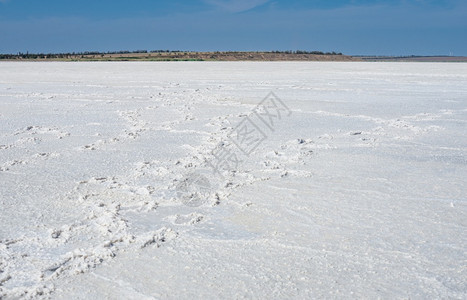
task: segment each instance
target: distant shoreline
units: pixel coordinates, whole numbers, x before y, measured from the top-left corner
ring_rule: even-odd
[[[467,56],[365,56],[356,56],[344,55],[340,53],[326,53],[315,51],[311,52],[301,51],[292,51],[252,52],[199,52],[179,51],[135,52],[121,51],[123,52],[103,53],[96,52],[53,54],[0,54],[0,61],[272,61],[334,61],[339,62],[343,61],[388,62],[467,62]]]
[[[0,55],[0,60],[29,61],[351,61],[360,59],[338,53],[327,53],[316,51],[311,52],[301,51],[285,51],[281,52],[277,51],[269,52],[203,52],[175,51],[139,52],[135,51],[131,52],[125,51],[120,52],[108,53],[85,52],[85,53],[44,54],[22,54],[10,55],[6,54]]]
[[[363,61],[376,62],[380,61],[387,62],[467,62],[467,56],[353,56],[359,58]]]

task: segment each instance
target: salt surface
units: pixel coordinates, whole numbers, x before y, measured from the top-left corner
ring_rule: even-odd
[[[0,75],[0,298],[189,298],[318,298],[322,297],[389,298],[467,298],[466,250],[467,152],[467,64],[428,63],[150,63],[39,63],[1,62]],[[220,142],[231,151],[239,151],[232,142],[232,134],[257,106],[271,92],[275,93],[292,113],[281,115],[270,129],[259,123],[265,137],[249,155],[237,152],[240,162],[213,175],[210,166]]]

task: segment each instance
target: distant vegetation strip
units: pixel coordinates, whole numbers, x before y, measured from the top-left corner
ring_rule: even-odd
[[[32,53],[0,54],[0,60],[39,61],[368,61],[375,62],[379,61],[398,62],[467,62],[467,57],[457,56],[417,56],[413,55],[409,56],[348,56],[341,53],[333,52],[311,51],[300,50],[276,51],[251,51],[247,52],[235,51],[198,52],[192,51],[168,50],[136,50],[134,51],[116,51],[102,52],[94,51],[63,53]]]
[[[157,61],[235,61],[244,60],[263,61],[286,60],[351,60],[351,56],[346,56],[341,53],[332,52],[310,51],[299,50],[256,52],[222,51],[210,52],[204,52],[160,50],[146,51],[148,50],[137,50],[135,51],[120,51],[100,52],[94,51],[63,53],[34,53],[0,54],[0,60],[54,60],[77,61],[125,61],[134,60]]]

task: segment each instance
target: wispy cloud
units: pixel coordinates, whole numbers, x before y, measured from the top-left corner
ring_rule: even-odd
[[[237,12],[241,12],[249,10],[264,4],[268,2],[270,2],[270,0],[204,0],[204,2],[214,6],[222,10],[234,13]]]

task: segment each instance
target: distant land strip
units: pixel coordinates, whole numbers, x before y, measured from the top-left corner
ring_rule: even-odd
[[[467,57],[459,56],[455,57],[451,56],[352,56],[334,52],[308,51],[278,51],[256,52],[250,51],[246,52],[226,51],[205,52],[183,51],[157,50],[152,51],[142,50],[134,51],[95,52],[65,53],[32,53],[0,54],[0,60],[15,61],[364,61],[375,62],[379,61],[410,62],[467,62]]]
[[[375,62],[379,61],[408,62],[467,62],[467,56],[416,56],[411,56],[353,56],[354,58],[358,58],[363,61],[371,61]]]

